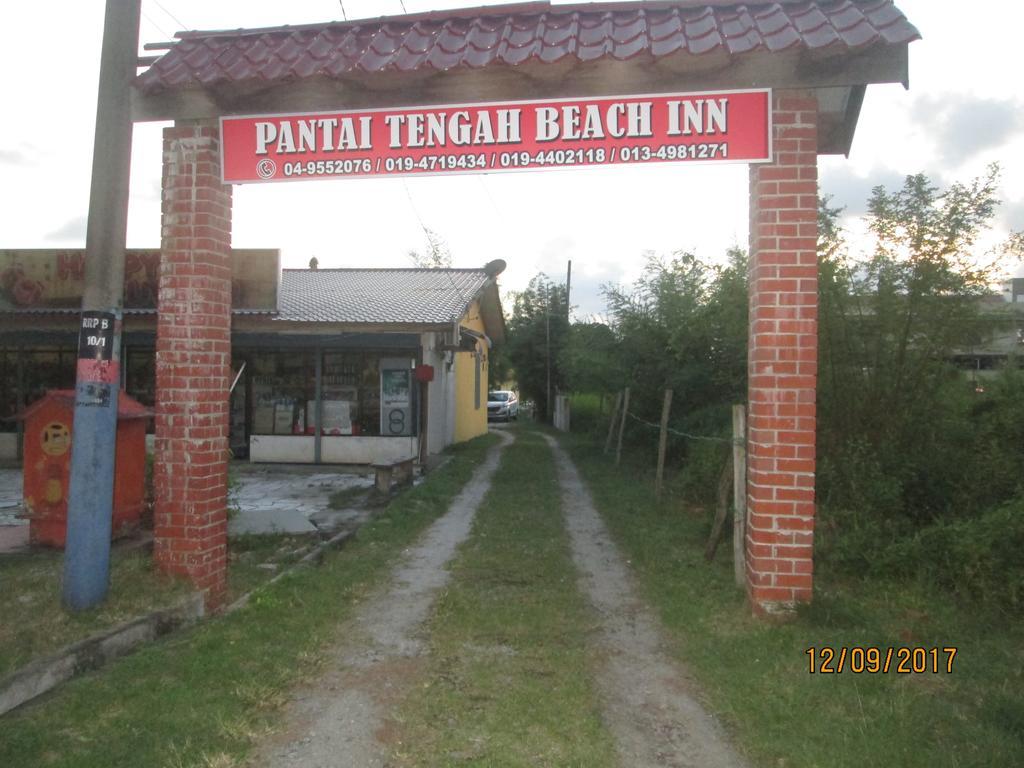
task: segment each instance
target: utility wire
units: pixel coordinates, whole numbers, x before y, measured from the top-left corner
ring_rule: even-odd
[[[347,21],[347,13],[346,13],[344,5],[343,0],[339,0],[339,3],[343,17],[344,20]]]
[[[186,25],[175,16],[162,4],[157,0],[152,1],[171,19],[178,25],[181,30],[185,30],[190,28]]]
[[[143,17],[167,40],[172,40],[174,36],[170,34],[159,24],[144,10],[141,11]]]
[[[410,205],[416,219],[424,233],[429,248],[431,243],[431,232],[422,218],[417,208],[405,179],[403,177],[401,181]],[[469,303],[465,295],[453,278],[450,269],[446,268],[442,271],[444,271],[450,282],[458,294],[462,307],[468,307]]]
[[[744,445],[744,440],[737,438],[724,438],[720,437],[696,435],[671,428],[666,426],[666,431],[672,434],[689,439],[738,445]],[[649,427],[660,431],[661,425],[644,420],[632,413],[627,411],[627,415],[636,421]]]

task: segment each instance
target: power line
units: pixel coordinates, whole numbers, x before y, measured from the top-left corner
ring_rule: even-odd
[[[186,25],[175,16],[162,4],[157,0],[152,1],[169,17],[178,25],[181,30],[190,28]]]
[[[405,179],[402,177],[401,181],[411,208],[427,240],[428,248],[431,244],[431,230],[427,227],[418,210],[412,196]],[[449,268],[445,268],[444,271],[450,282],[457,293],[463,307],[469,306],[465,295],[454,279]]]
[[[142,15],[149,23],[153,25],[160,34],[164,36],[165,39],[169,40],[173,38],[173,35],[171,35],[144,10],[142,10]]]
[[[347,21],[347,14],[344,5],[343,0],[339,0],[339,3],[343,17],[344,20]]]

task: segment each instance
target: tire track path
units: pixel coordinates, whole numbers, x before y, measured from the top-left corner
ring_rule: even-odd
[[[343,639],[334,653],[327,672],[311,688],[301,691],[285,710],[286,729],[259,748],[251,764],[273,768],[346,768],[350,767],[369,768],[386,765],[387,753],[378,736],[394,703],[401,698],[418,673],[423,642],[417,635],[436,597],[450,577],[446,567],[459,544],[467,538],[476,513],[490,486],[491,480],[500,463],[501,451],[514,439],[506,433],[498,432],[502,442],[494,447],[444,515],[434,522],[406,555],[393,574],[389,585],[362,604],[355,617],[342,628]]]
[[[629,768],[745,768],[746,764],[729,745],[721,729],[690,692],[686,677],[664,652],[661,625],[637,596],[630,572],[593,504],[592,499],[569,457],[553,438],[545,436],[552,448],[562,489],[562,504],[571,541],[573,559],[580,572],[579,585],[601,619],[596,642],[602,656],[597,676],[607,724],[614,737],[621,764]]]

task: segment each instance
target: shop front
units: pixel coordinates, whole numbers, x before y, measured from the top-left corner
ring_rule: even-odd
[[[469,439],[486,431],[487,358],[492,341],[502,339],[504,327],[495,279],[503,264],[480,269],[279,269],[277,251],[236,251],[233,257],[234,286],[231,349],[231,393],[228,426],[232,456],[254,462],[345,464],[385,463],[439,452],[450,443]],[[50,390],[74,388],[80,294],[80,251],[0,251],[0,273],[13,278],[11,290],[0,289],[0,462],[21,459],[20,424],[14,417]],[[121,354],[122,389],[147,407],[160,410],[156,390],[156,334],[155,283],[159,265],[158,251],[137,251],[126,275],[126,303]]]
[[[288,347],[280,346],[280,339],[268,339],[271,346],[245,346],[252,342],[244,336],[237,339],[233,365],[239,376],[231,398],[231,446],[236,456],[248,456],[252,462],[329,463],[360,464],[394,461],[418,454],[420,401],[413,373],[422,356],[419,336],[407,334],[371,334],[323,339],[312,337],[290,339]]]

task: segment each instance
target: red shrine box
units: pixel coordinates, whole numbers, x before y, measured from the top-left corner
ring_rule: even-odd
[[[23,491],[26,514],[30,522],[30,543],[63,548],[65,544],[75,391],[71,390],[52,390],[21,413],[20,418],[25,421],[24,438]],[[113,538],[127,534],[137,527],[145,504],[146,424],[153,413],[122,391],[118,403],[112,530]]]

